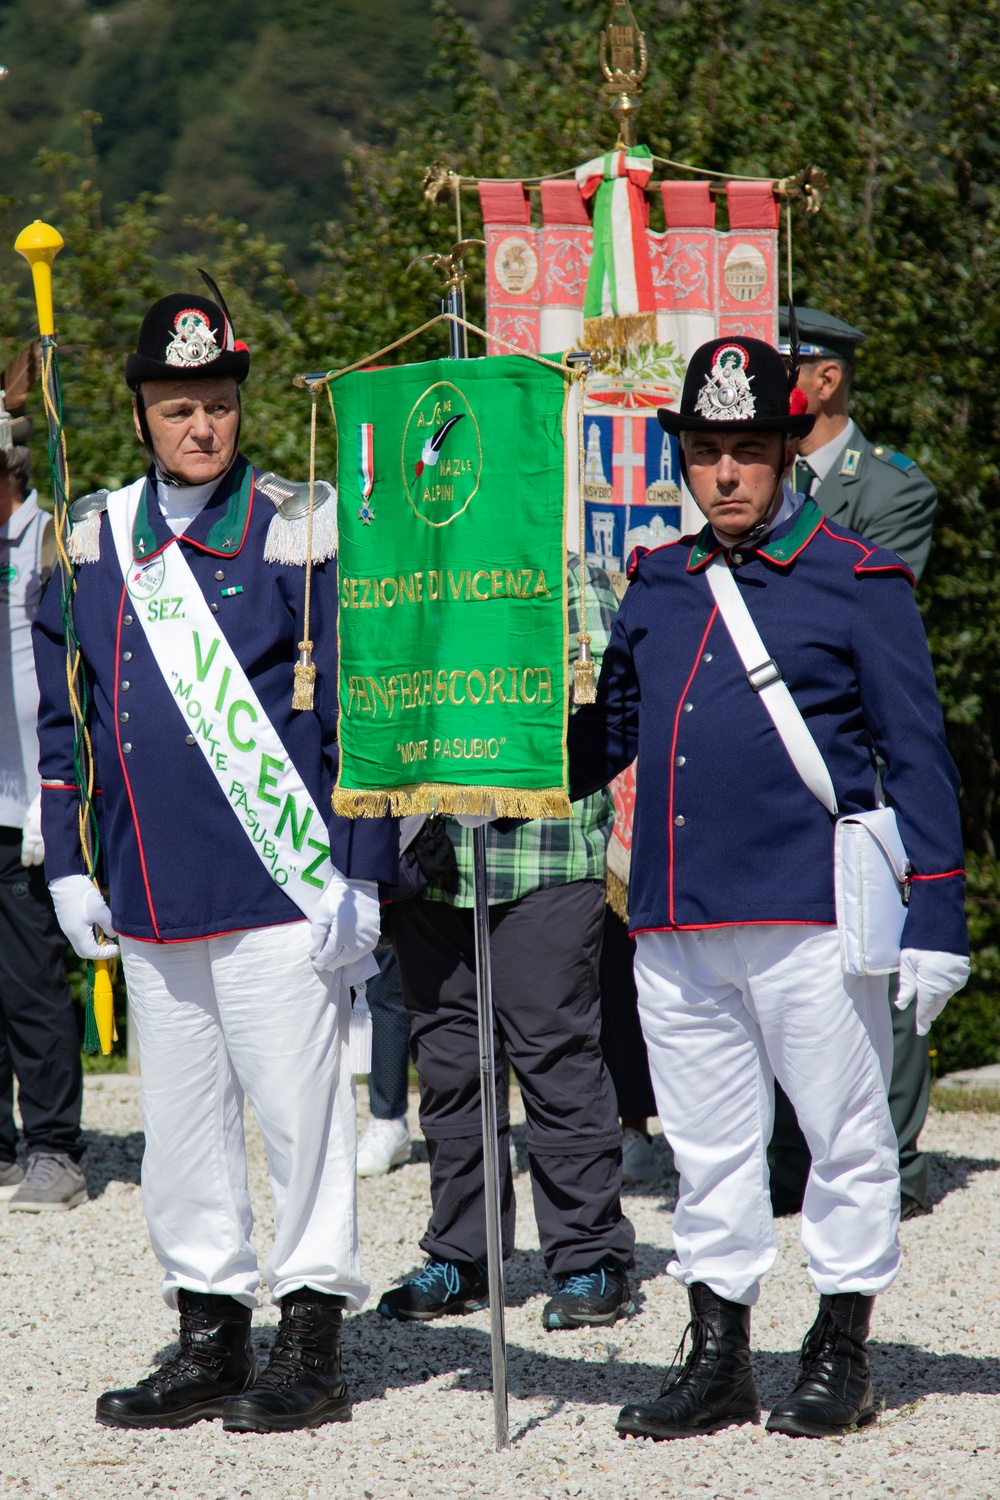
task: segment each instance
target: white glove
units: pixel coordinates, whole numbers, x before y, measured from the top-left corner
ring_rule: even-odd
[[[335,870],[320,899],[319,908],[311,924],[310,958],[317,972],[341,968],[363,957],[375,948],[380,934],[381,919],[377,882],[347,880]]]
[[[947,952],[910,949],[902,949],[900,960],[898,996],[894,1004],[901,1010],[906,1009],[916,996],[916,1030],[919,1035],[926,1035],[950,998],[966,984],[970,973],[970,961],[967,957]]]
[[[44,846],[41,827],[41,796],[40,791],[30,804],[26,812],[22,838],[21,863],[26,867],[41,865],[44,860]]]
[[[49,884],[59,926],[79,957],[87,959],[108,959],[119,956],[119,947],[115,944],[98,944],[93,930],[96,923],[106,935],[115,936],[111,913],[98,888],[85,875],[79,874],[58,878]]]

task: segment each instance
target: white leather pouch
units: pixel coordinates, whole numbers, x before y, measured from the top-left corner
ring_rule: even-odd
[[[834,837],[835,900],[843,970],[853,975],[880,975],[897,971],[900,963],[900,943],[909,895],[910,866],[898,829],[895,813],[890,807],[880,807],[868,812],[844,815],[836,821]]]

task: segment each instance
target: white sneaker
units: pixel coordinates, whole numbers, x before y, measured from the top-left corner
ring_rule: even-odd
[[[411,1142],[406,1116],[394,1119],[372,1119],[358,1145],[357,1160],[357,1176],[364,1177],[385,1174],[393,1167],[408,1163],[411,1155]]]
[[[622,1169],[622,1185],[641,1183],[659,1182],[663,1175],[663,1166],[653,1144],[634,1128],[628,1127],[623,1130]]]

